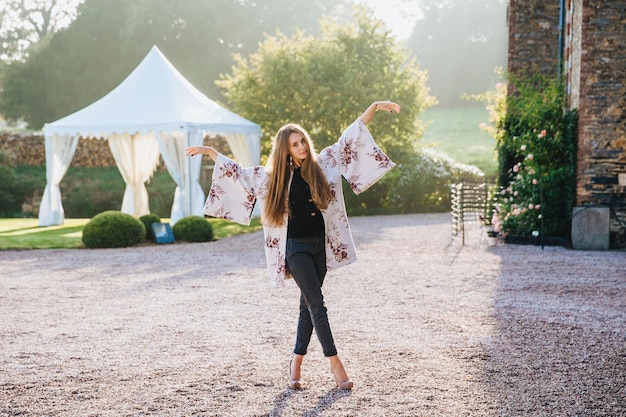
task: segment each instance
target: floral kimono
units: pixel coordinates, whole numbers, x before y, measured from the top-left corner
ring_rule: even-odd
[[[360,118],[347,128],[336,143],[322,150],[318,156],[318,162],[329,183],[333,197],[326,210],[321,210],[324,219],[326,243],[326,263],[329,271],[356,261],[356,252],[347,217],[341,183],[341,177],[346,179],[356,194],[363,192],[375,183],[395,165],[389,158],[376,144],[368,129],[361,119]],[[212,184],[203,210],[206,215],[226,219],[248,226],[255,203],[263,214],[269,176],[264,166],[246,168],[221,154],[217,158],[212,179]],[[265,250],[268,272],[277,285],[283,285],[283,280],[290,277],[285,260],[287,236],[288,215],[287,213],[281,227],[264,226]]]

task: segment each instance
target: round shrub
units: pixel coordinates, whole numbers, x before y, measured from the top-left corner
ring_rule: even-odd
[[[83,227],[82,240],[86,247],[91,248],[112,248],[132,246],[141,243],[145,241],[146,234],[146,230],[142,222],[130,215],[119,211],[105,211],[95,216]]]
[[[176,222],[172,228],[173,233],[176,240],[191,242],[208,242],[213,240],[213,230],[211,225],[204,217],[192,215],[183,218]]]
[[[151,213],[140,217],[139,219],[143,224],[145,228],[146,232],[146,240],[155,241],[154,232],[152,228],[152,223],[161,223],[161,218],[157,215]]]

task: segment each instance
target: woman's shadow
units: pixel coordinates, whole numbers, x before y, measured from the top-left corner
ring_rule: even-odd
[[[321,415],[321,413],[328,409],[331,405],[340,399],[351,395],[353,391],[347,390],[340,390],[335,388],[330,390],[325,394],[319,398],[318,402],[309,410],[302,414],[303,417],[313,417]],[[297,393],[297,390],[290,389],[286,389],[275,398],[273,409],[268,413],[263,415],[262,417],[280,417],[285,410],[291,396]]]

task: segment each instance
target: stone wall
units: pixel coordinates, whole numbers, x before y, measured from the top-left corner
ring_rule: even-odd
[[[0,132],[0,151],[6,152],[14,166],[24,165],[39,166],[45,165],[45,150],[44,137],[40,134],[25,134],[4,132]],[[81,167],[97,167],[114,166],[116,165],[107,140],[97,139],[89,139],[81,138],[78,142],[76,150],[70,166]],[[219,137],[204,137],[204,144],[215,147],[219,152],[232,157],[231,153],[225,138]],[[159,169],[165,169],[163,161],[161,159]],[[203,162],[210,164],[209,158],[205,158]]]
[[[510,73],[522,73],[529,70],[537,70],[544,74],[557,74],[558,68],[559,34],[559,13],[560,9],[558,0],[510,0],[508,20],[509,28],[509,47],[507,68]]]
[[[626,248],[626,0],[584,0],[582,11],[582,33],[580,82],[577,204],[583,206],[594,206],[609,207],[611,211],[610,222],[610,243],[612,248]]]
[[[0,150],[7,153],[14,166],[24,165],[39,166],[45,165],[45,150],[44,137],[41,135],[9,133],[0,133]],[[95,139],[83,139],[81,138],[78,143],[76,151],[72,160],[72,166],[89,167],[115,166],[115,162],[112,155],[107,141]]]

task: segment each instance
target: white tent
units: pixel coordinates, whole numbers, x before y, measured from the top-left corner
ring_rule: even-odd
[[[225,109],[205,96],[180,74],[155,45],[146,57],[122,83],[104,97],[79,111],[44,126],[47,183],[42,199],[39,215],[39,226],[63,224],[64,214],[59,185],[68,168],[80,136],[108,139],[113,156],[126,184],[121,211],[137,216],[149,213],[148,198],[145,184],[156,168],[160,151],[169,173],[177,184],[171,214],[172,223],[187,215],[202,215],[204,194],[199,181],[202,160],[198,157],[184,157],[184,147],[202,144],[204,134],[224,136],[237,160],[246,166],[259,165],[261,130],[259,126]]]

